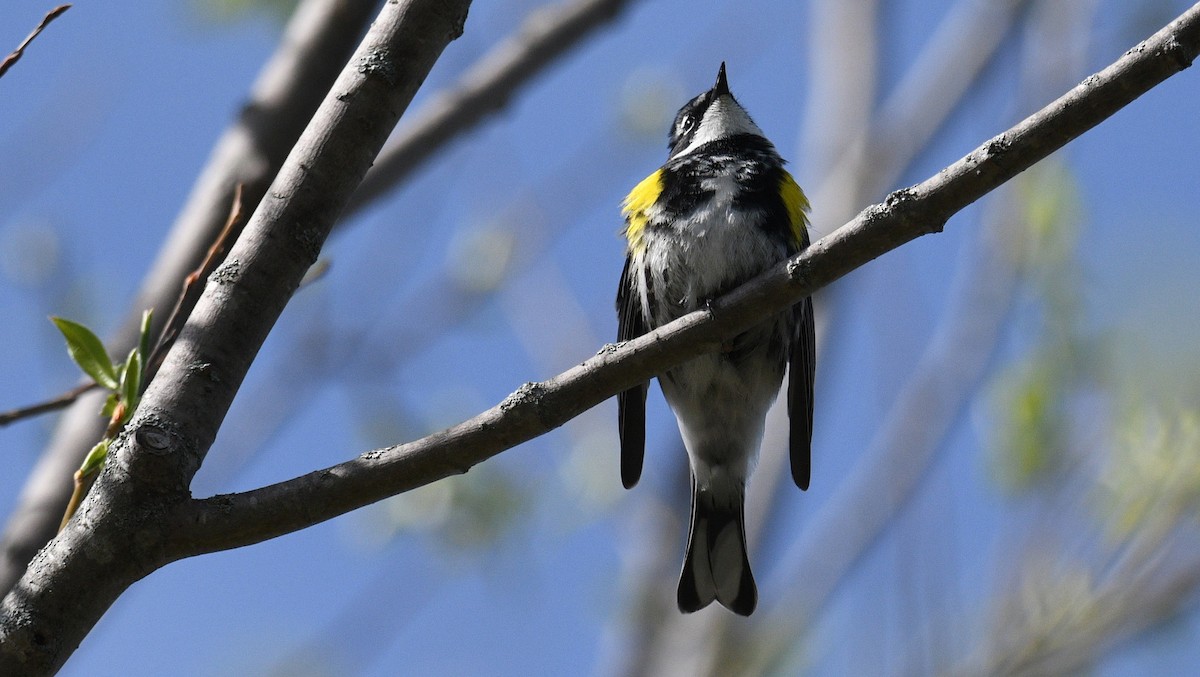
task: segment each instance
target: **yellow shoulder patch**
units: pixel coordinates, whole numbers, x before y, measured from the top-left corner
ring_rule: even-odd
[[[808,219],[806,213],[810,208],[808,200],[804,193],[789,172],[782,171],[779,190],[788,215],[790,228],[797,244],[802,246],[809,241],[807,235]]]
[[[662,169],[651,174],[636,185],[625,198],[622,204],[622,213],[626,221],[625,235],[631,251],[639,251],[644,247],[643,239],[648,218],[648,211],[662,193]]]

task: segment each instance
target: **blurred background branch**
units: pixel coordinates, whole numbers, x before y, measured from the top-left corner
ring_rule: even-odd
[[[632,0],[573,0],[561,4],[541,7],[529,14],[519,31],[501,41],[467,70],[455,84],[439,92],[407,121],[380,155],[347,210],[347,216],[394,188],[412,172],[447,143],[507,106],[510,100],[520,89],[591,35],[614,20],[630,4]]]

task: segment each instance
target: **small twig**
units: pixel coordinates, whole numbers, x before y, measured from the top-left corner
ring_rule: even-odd
[[[0,428],[20,420],[65,408],[72,405],[80,396],[99,386],[93,382],[88,382],[77,386],[54,398],[42,402],[13,409],[0,413]]]
[[[67,524],[77,511],[99,474],[104,465],[103,461],[96,463],[92,457],[95,452],[99,449],[107,450],[109,444],[120,432],[124,424],[127,412],[126,403],[122,401],[117,403],[110,415],[109,422],[101,442],[89,452],[81,466],[73,475],[73,491],[66,507],[59,526],[59,532],[66,528]]]
[[[73,476],[73,490],[58,528],[59,533],[64,529],[76,512],[89,491],[99,473],[95,471],[85,474],[82,469],[76,471]]]
[[[204,286],[202,282],[223,262],[226,255],[241,232],[246,222],[243,201],[243,184],[238,183],[235,189],[230,212],[225,224],[208,251],[200,266],[186,277],[178,301],[173,309],[155,346],[146,362],[146,369],[142,390],[152,379],[162,362],[167,352],[175,340],[199,298]]]
[[[23,55],[24,51],[32,42],[51,22],[72,6],[69,4],[65,4],[54,8],[47,13],[37,27],[27,36],[23,42],[0,63],[0,78],[4,75],[10,67],[16,63]]]

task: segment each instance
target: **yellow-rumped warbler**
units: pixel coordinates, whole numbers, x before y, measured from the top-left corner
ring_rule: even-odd
[[[618,340],[630,340],[697,309],[808,246],[807,200],[772,144],[729,91],[723,62],[713,88],[689,101],[679,110],[670,134],[667,163],[632,189],[623,205],[628,253],[617,296]],[[747,557],[744,526],[745,485],[762,439],[766,415],[781,386],[786,366],[791,368],[787,393],[790,424],[790,457],[793,480],[803,490],[809,485],[815,355],[812,301],[806,298],[792,308],[729,340],[719,352],[697,357],[659,376],[660,386],[677,419],[690,461],[692,480],[692,521],[677,594],[679,610],[691,613],[715,601],[738,614],[749,615],[757,605],[757,592]],[[629,489],[640,477],[644,456],[646,383],[618,395],[622,482]]]

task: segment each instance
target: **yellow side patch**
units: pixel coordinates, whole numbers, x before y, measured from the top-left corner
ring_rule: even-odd
[[[644,246],[643,239],[648,218],[648,211],[662,193],[662,169],[651,174],[636,185],[626,197],[622,204],[622,213],[626,221],[625,235],[631,251],[640,251]]]
[[[808,219],[806,213],[810,208],[808,200],[802,190],[791,175],[783,170],[779,190],[787,212],[792,233],[798,246],[802,245],[808,241],[806,231],[808,224]]]

